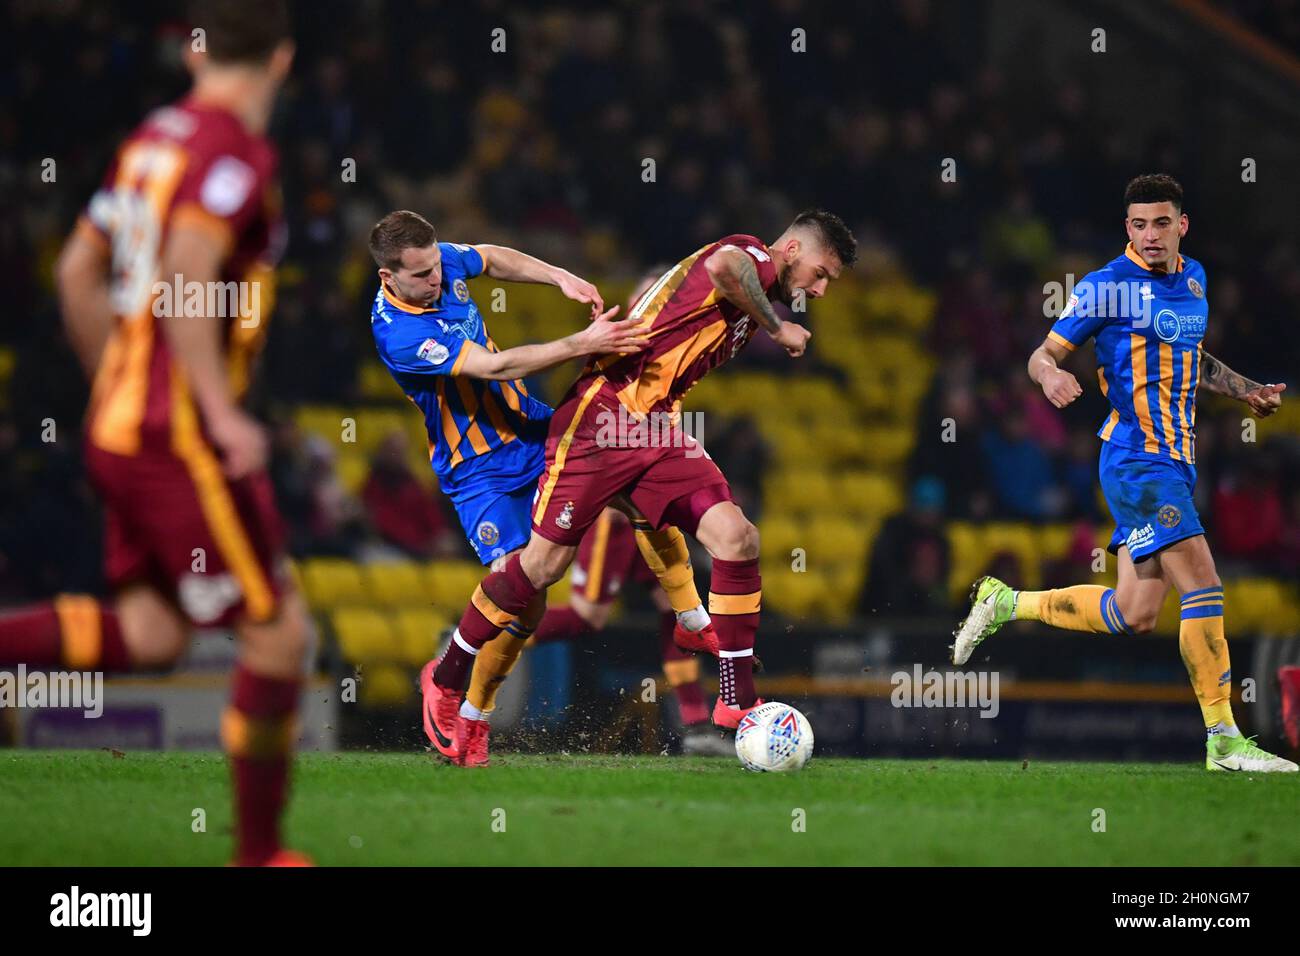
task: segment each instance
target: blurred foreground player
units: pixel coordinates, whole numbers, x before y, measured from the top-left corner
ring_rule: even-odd
[[[106,513],[106,576],[114,601],[66,595],[0,619],[0,663],[84,670],[122,671],[167,668],[184,650],[191,626],[233,627],[239,641],[230,703],[222,719],[222,737],[232,764],[235,799],[235,860],[238,865],[305,865],[306,858],[280,847],[279,824],[286,796],[300,689],[310,652],[309,618],[282,556],[280,523],[265,468],[266,442],[261,426],[239,406],[265,331],[273,261],[283,242],[275,183],[276,154],[264,135],[274,101],[294,59],[287,8],[283,0],[211,0],[194,4],[192,25],[203,30],[205,52],[185,51],[195,85],[182,101],[154,112],[127,138],[61,254],[56,279],[69,338],[94,384],[86,427],[86,460]],[[209,315],[212,290],[238,288],[234,308]],[[204,289],[195,306],[181,290]]]
[[[952,663],[964,664],[977,646],[1010,620],[1035,620],[1060,628],[1106,634],[1150,633],[1171,586],[1181,593],[1180,652],[1204,716],[1207,771],[1296,772],[1297,764],[1264,751],[1239,733],[1231,709],[1231,669],[1224,631],[1224,592],[1194,504],[1196,386],[1241,400],[1259,418],[1278,410],[1285,385],[1264,385],[1241,377],[1201,348],[1208,318],[1205,269],[1178,251],[1188,227],[1181,186],[1168,175],[1143,175],[1128,183],[1124,199],[1128,245],[1122,254],[1080,282],[1045,341],[1029,358],[1028,374],[1057,408],[1066,407],[1082,393],[1076,378],[1058,366],[1075,348],[1095,337],[1100,387],[1113,408],[1101,429],[1100,484],[1117,526],[1108,549],[1119,558],[1116,588],[1082,585],[1040,592],[1016,591],[992,576],[979,579],[972,588],[970,614],[955,632]]]
[[[720,692],[712,714],[715,725],[733,728],[758,701],[751,674],[761,599],[758,532],[734,502],[725,478],[696,440],[681,429],[676,414],[677,402],[701,377],[734,357],[760,326],[794,358],[803,355],[810,331],[775,314],[773,299],[789,302],[803,296],[821,297],[832,280],[856,259],[856,242],[840,218],[818,209],[801,213],[770,247],[752,235],[734,234],[700,248],[665,273],[642,297],[626,320],[649,339],[649,348],[629,355],[607,354],[590,361],[552,416],[546,447],[546,468],[539,482],[528,545],[476,588],[447,649],[432,675],[435,720],[456,714],[474,657],[501,627],[564,575],[586,531],[612,501],[622,496],[655,527],[673,525],[696,537],[713,557],[709,610],[719,640]]]

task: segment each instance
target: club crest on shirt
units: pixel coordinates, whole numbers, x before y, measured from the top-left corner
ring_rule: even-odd
[[[481,543],[486,546],[490,547],[498,543],[500,536],[498,527],[492,521],[483,521],[478,525],[476,533]]]
[[[463,278],[456,278],[453,282],[452,286],[453,292],[459,302],[465,303],[469,298],[469,294],[467,284]]]
[[[1187,282],[1188,288],[1196,298],[1204,298],[1204,291],[1198,281],[1191,277],[1188,277]]]
[[[1158,511],[1158,520],[1161,525],[1166,528],[1172,528],[1177,526],[1181,520],[1181,513],[1177,507],[1170,505],[1164,505]]]

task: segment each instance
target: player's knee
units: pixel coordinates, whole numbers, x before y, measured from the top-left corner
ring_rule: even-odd
[[[593,631],[602,631],[607,624],[611,613],[611,604],[599,604],[583,601],[571,601],[571,606]]]
[[[521,558],[521,565],[530,582],[539,589],[544,589],[557,582],[563,577],[572,559],[573,549],[556,547],[544,548],[530,548],[526,548]]]
[[[1131,633],[1140,634],[1149,634],[1155,629],[1161,606],[1150,601],[1132,602],[1127,608],[1123,600],[1119,599],[1116,603],[1126,625]]]
[[[120,615],[124,637],[133,670],[142,671],[166,671],[172,669],[184,653],[188,630],[177,614],[141,604],[137,604]]]
[[[299,596],[290,595],[281,605],[275,618],[265,623],[245,623],[238,627],[242,653],[246,661],[250,661],[258,672],[288,677],[301,674],[314,650],[314,630],[304,604]]]
[[[756,526],[747,519],[738,510],[729,519],[721,530],[718,543],[719,552],[716,556],[726,560],[749,560],[759,557],[760,543],[759,532]]]

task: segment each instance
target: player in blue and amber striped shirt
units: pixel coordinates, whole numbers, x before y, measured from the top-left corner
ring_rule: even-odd
[[[379,357],[411,401],[423,412],[428,434],[430,461],[443,490],[455,507],[466,532],[484,565],[526,543],[531,532],[529,507],[542,465],[551,407],[528,394],[522,378],[579,356],[639,347],[639,335],[612,319],[618,307],[601,314],[604,305],[595,286],[559,268],[503,246],[438,243],[433,226],[414,212],[398,211],[384,218],[372,230],[371,252],[379,268],[380,287],[372,304],[371,325]],[[590,306],[594,321],[584,330],[557,341],[500,351],[489,336],[481,313],[469,292],[468,282],[485,272],[498,280],[555,284],[568,298]]]
[[[978,644],[1009,620],[1028,619],[1067,629],[1116,634],[1152,631],[1170,586],[1181,593],[1180,651],[1199,701],[1207,731],[1206,767],[1210,770],[1297,771],[1298,765],[1265,752],[1240,735],[1231,712],[1231,671],[1224,631],[1224,593],[1194,504],[1196,392],[1198,385],[1243,401],[1261,418],[1280,408],[1283,385],[1262,385],[1237,375],[1201,348],[1208,317],[1206,273],[1199,263],[1178,253],[1188,227],[1180,185],[1168,175],[1150,175],[1131,180],[1125,192],[1125,223],[1129,241],[1124,253],[1080,282],[1045,340],[1029,359],[1029,375],[1054,405],[1064,408],[1082,393],[1076,378],[1057,364],[1090,338],[1095,340],[1099,385],[1112,408],[1101,428],[1100,484],[1117,525],[1108,549],[1119,558],[1116,588],[1082,585],[1041,592],[1016,591],[992,577],[981,578],[972,589],[972,610],[955,634],[953,663],[964,663]]]

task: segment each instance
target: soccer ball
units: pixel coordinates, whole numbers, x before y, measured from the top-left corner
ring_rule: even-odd
[[[810,723],[800,711],[786,704],[778,702],[767,702],[744,714],[736,730],[735,745],[737,755],[745,769],[756,772],[790,772],[802,769],[809,761],[813,753],[814,737]]]

